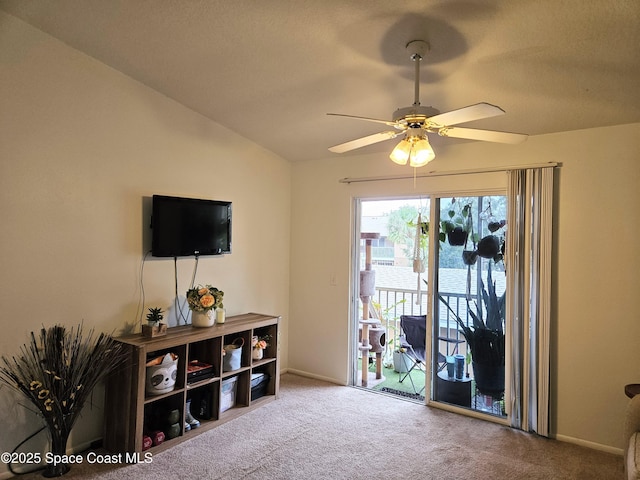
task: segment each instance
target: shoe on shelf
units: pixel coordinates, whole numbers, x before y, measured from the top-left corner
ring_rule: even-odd
[[[200,421],[194,418],[191,413],[190,409],[191,403],[191,399],[187,400],[185,416],[185,421],[189,424],[191,429],[198,428],[200,425]]]

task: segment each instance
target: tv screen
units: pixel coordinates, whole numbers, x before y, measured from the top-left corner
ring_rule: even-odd
[[[152,256],[157,257],[172,257],[187,256],[216,255],[231,253],[231,218],[232,206],[231,202],[166,196],[160,195],[154,195],[152,205]]]

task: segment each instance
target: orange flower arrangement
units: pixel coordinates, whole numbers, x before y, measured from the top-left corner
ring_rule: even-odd
[[[263,337],[254,336],[253,335],[251,344],[253,349],[265,349],[268,345],[268,341],[270,337],[271,336],[267,335]]]
[[[209,311],[209,310],[223,307],[222,299],[223,301],[224,292],[210,285],[199,286],[189,289],[186,295],[189,307],[193,311]]]

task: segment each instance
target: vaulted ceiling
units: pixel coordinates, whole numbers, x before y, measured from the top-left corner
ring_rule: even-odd
[[[196,111],[290,161],[317,160],[332,156],[327,147],[383,130],[379,124],[325,115],[332,112],[390,120],[395,109],[410,106],[414,100],[414,66],[404,46],[413,39],[425,40],[431,45],[421,71],[421,104],[444,112],[484,101],[504,108],[506,115],[467,123],[462,126],[538,135],[580,129],[640,122],[640,2],[633,0],[260,0],[0,0],[0,8],[100,61]],[[375,144],[347,154],[374,152],[389,154],[394,141]],[[432,145],[464,140],[435,138]]]

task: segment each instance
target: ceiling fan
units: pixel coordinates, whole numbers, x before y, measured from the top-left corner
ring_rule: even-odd
[[[419,105],[419,83],[420,63],[424,55],[429,49],[429,44],[421,40],[415,40],[407,43],[406,48],[415,64],[415,99],[412,106],[397,109],[394,113],[391,121],[333,113],[327,114],[383,124],[394,128],[395,130],[384,131],[343,143],[329,148],[331,152],[342,153],[383,141],[395,138],[402,135],[403,138],[390,155],[391,160],[404,166],[408,161],[411,166],[417,167],[425,165],[436,157],[428,141],[427,133],[436,133],[441,136],[503,143],[516,144],[525,141],[528,135],[523,134],[455,127],[456,125],[472,121],[501,115],[505,113],[501,108],[487,103],[480,103],[443,113],[434,108]]]

